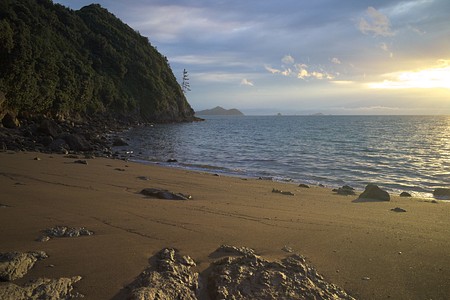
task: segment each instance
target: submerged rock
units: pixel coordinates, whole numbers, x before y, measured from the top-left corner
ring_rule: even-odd
[[[321,299],[354,299],[343,290],[333,284],[325,282],[322,276],[318,274],[314,268],[308,265],[302,256],[294,254],[278,262],[274,262],[268,261],[256,255],[247,255],[240,257],[227,257],[215,262],[209,277],[208,284],[209,282],[208,291],[211,299]]]
[[[450,199],[450,188],[436,188],[433,192],[433,196],[440,199]]]
[[[167,190],[162,189],[150,188],[144,188],[140,193],[146,196],[152,197],[160,199],[173,200],[187,200],[192,199],[192,196],[179,193],[174,193]]]
[[[188,256],[181,256],[177,250],[170,248],[164,248],[156,256],[155,263],[142,272],[130,287],[131,291],[129,299],[134,300],[161,299],[170,300],[181,299],[186,300],[193,299],[197,299],[196,294],[199,285],[198,280],[198,274],[192,270],[196,265],[194,261]]]
[[[41,251],[37,251],[33,252],[24,252],[26,253],[18,252],[14,252],[0,253],[0,281],[9,281],[21,278],[33,267],[37,260],[41,260],[47,258],[48,256],[45,252]]]
[[[370,199],[384,201],[390,201],[390,197],[389,193],[383,190],[376,185],[374,184],[368,184],[365,189],[363,193],[360,194],[359,199]]]
[[[41,278],[29,283],[22,287],[12,283],[9,283],[4,285],[0,285],[0,299],[23,300],[39,300],[43,299],[48,300],[72,299],[84,296],[78,293],[73,293],[73,284],[81,280],[80,276],[70,278],[65,278],[53,279]]]

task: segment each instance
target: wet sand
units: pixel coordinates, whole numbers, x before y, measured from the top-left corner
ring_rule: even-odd
[[[14,281],[18,285],[39,277],[60,278],[80,275],[83,279],[76,284],[77,291],[85,295],[85,299],[124,299],[123,288],[133,281],[148,265],[148,259],[164,247],[173,247],[196,260],[198,272],[204,271],[215,258],[209,256],[222,244],[251,247],[268,259],[282,258],[289,254],[282,250],[285,245],[307,258],[327,280],[340,286],[357,299],[447,299],[450,294],[450,203],[439,201],[433,204],[430,199],[391,197],[391,202],[355,201],[357,197],[336,195],[330,189],[321,187],[301,188],[295,185],[264,180],[237,178],[101,158],[87,160],[87,165],[74,163],[77,159],[62,156],[37,153],[3,153],[0,158],[0,252],[44,250],[50,257],[38,263],[24,278]],[[58,225],[86,228],[95,232],[93,236],[74,238],[54,238],[47,242],[36,242],[43,230]],[[186,201],[172,201],[148,198],[138,193],[144,188],[163,188],[174,192],[192,195],[193,199]],[[271,193],[273,188],[294,193],[294,196]],[[396,207],[402,207],[407,212],[397,213],[390,210]]]

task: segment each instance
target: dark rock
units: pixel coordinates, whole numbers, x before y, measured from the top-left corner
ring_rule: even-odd
[[[22,277],[33,267],[37,260],[41,260],[48,257],[46,253],[42,251],[37,252],[28,252],[24,253],[20,252],[16,252],[0,253],[0,281],[9,281],[17,279]]]
[[[171,163],[178,162],[176,159],[168,159],[167,162]]]
[[[396,212],[406,212],[406,210],[399,207],[397,207],[392,209],[391,210],[391,211]]]
[[[299,186],[297,187],[304,188],[310,188],[310,186],[306,184],[299,184]]]
[[[5,114],[2,119],[2,124],[5,128],[9,128],[12,129],[17,128],[20,126],[20,122],[19,121],[15,115],[9,112]]]
[[[112,144],[112,146],[128,146],[129,144],[127,142],[120,138],[116,138],[116,140],[115,138]]]
[[[288,191],[284,191],[273,188],[272,191],[272,193],[277,193],[285,195],[295,196],[294,195],[293,193]]]
[[[88,165],[88,162],[85,160],[77,160],[73,162],[76,164],[81,164]]]
[[[389,193],[383,190],[376,185],[374,184],[368,184],[365,189],[364,192],[360,194],[359,199],[368,199],[384,201],[390,201],[390,197]]]
[[[57,137],[61,132],[61,128],[60,127],[55,121],[51,120],[43,120],[40,124],[37,130],[40,133],[47,136],[51,136],[53,138]]]
[[[194,261],[188,256],[181,256],[177,250],[169,248],[165,248],[156,255],[154,264],[150,265],[146,270],[142,272],[136,280],[129,287],[131,291],[128,299],[135,300],[157,299],[174,300],[176,299],[191,300],[197,299],[196,292],[199,286],[198,275],[193,269],[196,265]]]
[[[51,300],[70,299],[82,297],[84,296],[78,293],[73,293],[73,285],[77,282],[81,280],[80,276],[69,278],[65,278],[53,279],[41,278],[31,282],[22,287],[12,283],[8,283],[0,286],[0,299],[29,300],[42,300],[40,299]]]
[[[208,291],[211,299],[328,299],[354,299],[343,290],[335,285],[324,281],[324,279],[312,266],[308,265],[303,257],[296,254],[290,256],[280,261],[272,262],[252,254],[239,257],[226,257],[215,262],[208,279]]]
[[[402,192],[400,195],[400,197],[412,197],[412,195],[410,193],[406,192]]]
[[[171,200],[187,200],[192,199],[192,196],[179,193],[173,193],[167,190],[162,189],[150,188],[144,188],[140,193],[146,196],[162,199]]]
[[[227,245],[222,245],[214,252],[217,253],[223,253],[235,255],[255,255],[255,251],[253,249],[246,247],[239,247]]]
[[[354,195],[356,194],[354,188],[351,187],[347,185],[345,185],[337,189],[333,189],[333,192],[335,192],[340,195],[346,195],[344,196],[350,195]]]
[[[450,188],[436,188],[433,192],[433,196],[439,199],[450,199]]]
[[[83,136],[76,134],[68,134],[63,137],[66,142],[71,150],[78,151],[87,151],[92,150],[92,146],[90,144]]]
[[[137,178],[141,180],[147,181],[150,180],[147,176],[138,176]]]
[[[47,147],[52,151],[58,153],[67,154],[68,152],[69,147],[65,140],[63,139],[57,139],[50,143],[51,144]]]
[[[87,229],[83,227],[73,228],[65,226],[57,226],[52,228],[44,230],[44,235],[38,238],[37,240],[43,242],[50,240],[50,238],[59,237],[57,238],[66,237],[71,237],[90,236],[94,234],[94,232]]]

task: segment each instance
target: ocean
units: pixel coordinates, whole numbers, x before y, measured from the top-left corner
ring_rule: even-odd
[[[152,126],[133,128],[120,134],[130,146],[116,147],[114,150],[126,155],[132,160],[145,163],[157,163],[169,166],[234,176],[251,177],[315,185],[321,184],[330,187],[349,185],[358,189],[363,189],[367,183],[374,183],[391,192],[407,191],[416,196],[430,197],[433,190],[438,187],[450,187],[450,116],[208,116],[204,122],[169,124],[156,124]],[[168,159],[174,159],[178,162],[167,163]]]

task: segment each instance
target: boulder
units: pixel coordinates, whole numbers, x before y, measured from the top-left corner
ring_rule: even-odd
[[[5,114],[2,119],[2,124],[5,128],[9,128],[12,129],[20,127],[20,123],[16,116],[10,112],[9,112]]]
[[[53,138],[57,137],[60,134],[61,130],[60,126],[55,122],[56,121],[46,119],[42,121],[37,129],[38,133],[40,133],[47,136],[51,136]]]
[[[340,195],[354,195],[356,194],[353,188],[347,185],[345,185],[337,189],[333,189],[333,192],[335,192]]]
[[[208,280],[208,292],[211,299],[322,299],[355,299],[342,289],[335,285],[327,282],[324,279],[312,266],[308,265],[304,257],[294,254],[280,261],[269,261],[253,254],[249,254],[239,257],[227,257],[217,260],[212,267]]]
[[[440,199],[450,199],[450,188],[436,188],[433,192],[433,196]]]
[[[160,251],[156,256],[153,264],[141,273],[138,277],[130,286],[131,293],[128,299],[135,300],[158,299],[174,300],[177,299],[192,300],[197,299],[196,293],[199,286],[198,275],[193,269],[196,265],[192,258],[188,256],[181,256],[176,249],[166,248]]]
[[[73,293],[73,285],[81,279],[80,275],[70,278],[65,278],[53,279],[41,278],[31,282],[22,287],[12,283],[8,283],[0,286],[0,299],[29,300],[36,300],[44,299],[49,300],[72,299],[84,296],[78,293]]]
[[[368,184],[365,189],[364,192],[360,194],[359,199],[368,199],[384,201],[390,201],[390,197],[389,193],[383,190],[376,185],[374,184]]]
[[[21,278],[33,267],[37,260],[41,260],[48,257],[46,253],[42,251],[36,252],[28,252],[24,253],[20,252],[14,252],[0,253],[0,281],[9,281]]]
[[[179,193],[174,193],[167,190],[162,189],[150,188],[144,188],[140,193],[146,196],[147,196],[160,199],[173,200],[187,200],[192,199],[192,196]]]
[[[66,142],[71,150],[76,151],[87,151],[92,150],[92,147],[88,141],[82,136],[78,134],[68,134],[63,136],[63,138]]]
[[[402,192],[400,195],[400,197],[412,197],[412,195],[410,193],[406,192]]]

